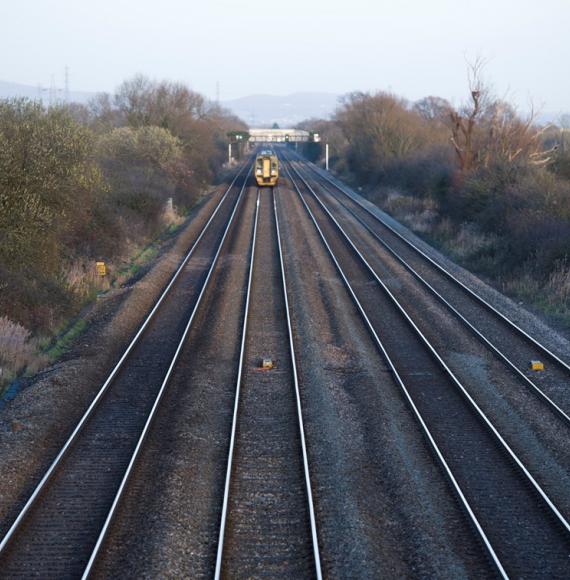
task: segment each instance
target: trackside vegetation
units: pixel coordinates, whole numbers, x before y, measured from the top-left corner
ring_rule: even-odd
[[[523,118],[509,103],[495,97],[481,80],[481,64],[477,63],[470,70],[469,100],[459,110],[440,97],[427,97],[413,104],[391,93],[354,93],[344,97],[331,120],[310,120],[300,125],[319,131],[323,142],[330,143],[331,169],[361,188],[364,195],[446,252],[463,265],[478,273],[508,294],[543,312],[563,329],[570,330],[570,150],[567,142],[570,123],[563,119],[557,125],[537,126],[533,113]],[[322,160],[319,145],[309,144],[306,152],[314,160]]]
[[[181,84],[154,81],[138,76],[121,84],[114,96],[101,94],[87,106],[73,104],[50,107],[25,99],[0,101],[0,384],[26,368],[33,371],[54,355],[41,346],[54,342],[49,339],[78,313],[81,308],[109,283],[96,276],[95,261],[106,261],[112,277],[123,278],[157,250],[153,242],[164,230],[174,229],[221,169],[226,153],[226,131],[246,129],[241,121]]]

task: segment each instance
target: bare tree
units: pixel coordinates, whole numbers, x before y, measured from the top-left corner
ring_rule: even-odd
[[[451,142],[455,150],[461,171],[465,172],[469,171],[473,168],[475,163],[476,151],[474,145],[474,135],[477,124],[481,116],[487,93],[482,80],[482,73],[485,63],[480,57],[476,61],[469,65],[468,73],[470,94],[470,102],[461,110],[450,110],[451,130],[452,133]]]
[[[451,104],[444,98],[433,96],[428,96],[414,103],[413,110],[415,111],[428,121],[444,121],[452,109]]]
[[[487,134],[486,146],[482,160],[483,165],[487,167],[495,160],[502,161],[510,164],[520,160],[536,166],[545,165],[553,160],[552,154],[558,149],[557,145],[545,150],[542,143],[542,135],[549,127],[537,128],[535,122],[536,115],[533,106],[526,119],[521,118],[513,107],[507,103],[497,100],[490,104],[486,128]]]
[[[149,79],[142,75],[137,75],[131,79],[124,81],[119,87],[115,96],[115,106],[124,117],[127,124],[133,127],[139,127],[151,124],[150,119],[149,102],[153,87],[153,83]]]
[[[552,153],[558,148],[543,149],[541,137],[544,129],[538,129],[535,124],[535,113],[533,107],[526,119],[521,118],[513,107],[503,100],[493,98],[489,89],[482,80],[482,71],[486,63],[478,58],[474,63],[469,65],[469,78],[470,102],[460,110],[451,109],[449,113],[451,124],[451,142],[455,151],[459,167],[462,172],[468,172],[479,167],[488,167],[494,163],[507,163],[524,162],[530,165],[544,165],[552,161]]]

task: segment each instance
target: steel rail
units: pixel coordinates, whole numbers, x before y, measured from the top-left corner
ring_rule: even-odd
[[[315,561],[315,571],[317,580],[322,580],[322,574],[318,540],[317,527],[312,490],[304,426],[302,406],[298,376],[297,360],[294,342],[287,288],[286,276],[279,222],[276,197],[273,194],[273,202],[279,253],[283,292],[287,322],[289,344],[294,382],[297,410],[302,451],[305,481],[309,511],[313,549],[313,553]]]
[[[570,524],[513,450],[499,432],[492,422],[486,415],[437,351],[415,323],[404,308],[378,275],[336,219],[321,201],[318,195],[298,173],[294,167],[293,169],[341,233],[348,244],[358,256],[367,269],[411,327],[452,382],[459,390],[462,395],[492,434],[500,445],[515,463],[544,502],[565,530],[570,533]]]
[[[391,255],[423,285],[447,308],[486,346],[503,362],[530,387],[533,392],[537,396],[545,403],[570,427],[570,416],[537,385],[529,377],[477,328],[464,316],[437,290],[424,278],[395,250],[384,240],[355,212],[341,199],[335,196],[335,198]],[[322,188],[332,194],[326,186],[321,185]]]
[[[288,337],[295,391],[297,415],[299,423],[304,474],[308,505],[316,579],[322,580],[321,563],[318,542],[317,527],[312,494],[307,450],[303,422],[302,406],[301,402],[297,368],[289,306],[278,216],[275,195],[273,195],[273,208],[276,221],[276,230],[280,263],[288,331]],[[235,442],[239,409],[239,405],[247,336],[247,326],[254,267],[255,249],[260,201],[258,192],[252,248],[243,327],[235,399],[225,484],[215,572],[214,576],[215,580],[219,580],[221,576],[225,533],[227,518]]]
[[[169,282],[152,309],[118,361],[61,449],[39,482],[0,543],[0,554],[2,554],[11,541],[30,510],[70,449],[77,439],[87,422],[106,393],[133,349],[139,340],[173,286],[175,282],[193,254],[197,246],[202,239],[216,215],[228,197],[234,185],[246,166],[245,164],[238,172],[234,178],[189,251],[171,278]]]
[[[210,280],[215,269],[224,244],[243,196],[251,170],[250,168],[245,180],[211,264],[196,302],[165,376],[137,443],[105,521],[81,579],[86,580],[92,572],[95,562],[108,532],[112,521],[116,513],[117,509],[142,448],[169,382],[172,374],[193,324],[196,315],[209,284]]]
[[[241,387],[245,357],[246,342],[251,293],[253,279],[255,252],[257,238],[257,234],[260,200],[260,193],[258,189],[253,233],[252,236],[252,247],[250,260],[244,314],[239,359],[233,410],[231,430],[223,498],[217,550],[215,571],[214,576],[215,580],[219,580],[221,576],[223,554],[231,481],[231,475],[233,463]]]
[[[379,216],[368,207],[342,184],[341,185],[312,164],[302,160],[312,171],[327,181],[343,194],[353,201],[382,225],[399,238],[414,251],[420,255],[430,263],[449,279],[496,316],[509,326],[517,333],[548,357],[564,368],[566,372],[570,372],[570,364],[564,360],[543,344],[524,330],[516,323],[445,268],[414,243]]]
[[[292,177],[287,167],[284,167],[309,217],[316,229],[329,255],[341,277],[349,293],[373,339],[376,346],[385,360],[397,384],[404,396],[421,428],[421,429],[461,504],[469,518],[500,576],[504,579],[509,578],[496,552],[445,458],[422,415],[416,405],[402,378],[354,290],[333,251],[314,214],[308,205],[296,182]]]

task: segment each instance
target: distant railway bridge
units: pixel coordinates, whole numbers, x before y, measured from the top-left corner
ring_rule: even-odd
[[[247,143],[255,145],[261,143],[295,143],[320,142],[320,136],[318,132],[289,128],[251,128],[247,131],[233,131],[226,133],[229,139],[228,148],[228,159],[231,164],[232,160],[232,151],[235,146],[239,147],[242,144]]]
[[[277,143],[282,142],[319,142],[320,138],[319,134],[311,131],[296,129],[277,129],[253,128],[249,130],[249,142],[255,143],[266,142],[273,142]]]

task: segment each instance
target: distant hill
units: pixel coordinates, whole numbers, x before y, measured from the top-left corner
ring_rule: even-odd
[[[232,111],[251,126],[271,126],[274,122],[283,127],[289,127],[311,117],[326,118],[333,113],[338,104],[338,96],[330,93],[310,93],[295,93],[283,96],[267,95],[253,95],[222,102],[221,104]],[[9,82],[0,80],[0,98],[11,98],[24,97],[32,99],[40,99],[47,104],[50,100],[50,88],[46,86],[34,86]],[[69,98],[71,102],[86,103],[97,93],[82,91],[70,91]],[[57,101],[64,101],[63,90],[59,89],[51,94],[51,98]]]
[[[48,104],[50,97],[50,91],[49,87],[37,87],[3,81],[0,80],[0,98],[11,98],[26,97],[32,99],[40,99]],[[84,103],[88,102],[96,93],[81,91],[70,91],[69,98],[71,102]],[[54,100],[62,101],[64,97],[63,91],[60,89],[55,91],[53,96]]]
[[[312,117],[325,118],[331,116],[338,104],[338,95],[327,93],[294,93],[286,96],[264,95],[253,95],[222,102],[223,106],[231,110],[252,127],[271,126],[274,122],[283,128],[290,127],[304,120]]]

